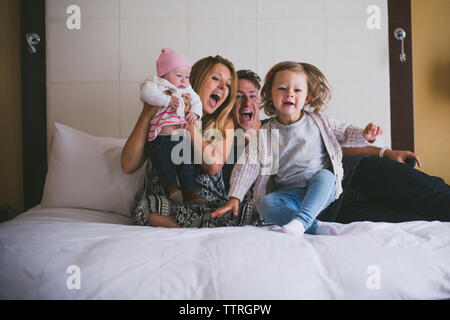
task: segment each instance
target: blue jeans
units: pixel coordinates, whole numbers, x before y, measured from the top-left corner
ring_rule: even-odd
[[[336,180],[334,175],[330,170],[321,169],[311,178],[308,186],[301,188],[300,187],[285,189],[280,189],[266,195],[260,202],[257,209],[260,216],[267,222],[282,226],[290,222],[295,218],[302,222],[307,233],[314,234],[318,223],[316,219],[320,212],[326,208],[334,199],[336,191]]]

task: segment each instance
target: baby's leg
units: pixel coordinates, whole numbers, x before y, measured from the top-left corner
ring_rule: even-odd
[[[184,164],[177,165],[177,173],[182,190],[194,190],[195,188],[195,168],[193,164],[186,164],[182,163]]]
[[[177,166],[178,172],[178,176],[182,190],[183,195],[184,203],[189,204],[199,204],[207,202],[198,192],[195,187],[195,168],[193,164],[182,164]]]
[[[182,146],[177,153],[182,159],[181,163],[176,166],[178,178],[179,178],[180,185],[183,191],[191,190],[195,190],[195,169],[194,165],[191,160],[192,160],[191,153],[191,147],[190,143],[184,136],[180,136],[178,143]]]
[[[174,141],[171,141],[171,136],[159,135],[156,139],[151,142],[149,146],[149,151],[150,157],[152,164],[155,168],[161,181],[162,185],[166,192],[167,192],[170,187],[176,186],[176,167],[171,158],[171,152],[174,146],[178,142]]]
[[[190,142],[186,141],[186,137],[181,137],[179,144],[180,144],[181,148],[177,149],[176,154],[182,158],[182,163],[176,166],[177,174],[178,178],[182,191],[184,203],[189,204],[196,204],[205,203],[206,201],[198,192],[195,187],[195,167],[191,160],[191,149]]]

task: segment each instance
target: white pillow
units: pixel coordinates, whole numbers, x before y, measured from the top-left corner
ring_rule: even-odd
[[[116,213],[129,216],[136,203],[137,199],[143,190],[145,166],[142,166],[135,174],[125,175],[121,169],[121,152],[126,139],[98,137],[92,136],[59,123],[55,123],[55,127],[48,168],[41,205],[45,207],[63,207],[91,209]]]

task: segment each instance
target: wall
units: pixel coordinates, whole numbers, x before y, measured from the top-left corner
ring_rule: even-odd
[[[47,62],[48,130],[50,139],[54,121],[59,121],[94,135],[126,137],[130,134],[142,106],[138,99],[139,83],[155,73],[155,63],[162,47],[171,47],[183,53],[193,62],[205,56],[219,54],[233,61],[237,69],[244,68],[255,70],[262,78],[273,64],[288,59],[313,63],[325,72],[335,90],[328,111],[333,117],[363,126],[372,120],[384,127],[386,141],[390,145],[389,78],[387,28],[387,0],[284,0],[280,1],[264,0],[231,0],[226,2],[214,0],[47,0],[46,22],[47,26]],[[73,3],[81,8],[81,30],[66,29],[66,8]],[[376,4],[380,9],[380,30],[369,30],[365,24],[368,18],[367,7]]]
[[[324,71],[334,87],[334,95],[328,110],[329,114],[339,119],[363,125],[370,120],[382,125],[385,130],[386,144],[390,145],[389,93],[386,0],[285,0],[281,1],[261,0],[230,1],[226,3],[216,0],[46,0],[47,45],[48,135],[50,140],[54,121],[59,121],[92,134],[107,136],[126,137],[131,131],[141,106],[137,98],[139,82],[155,72],[155,61],[162,46],[172,47],[185,53],[192,62],[206,55],[219,53],[233,61],[237,68],[251,68],[263,77],[271,65],[284,59],[294,59],[315,64]],[[0,50],[0,100],[1,104],[0,131],[1,140],[0,175],[0,203],[8,203],[17,213],[23,210],[20,89],[19,0],[1,0],[0,5],[0,23],[4,43],[9,43]],[[78,4],[82,11],[82,30],[69,30],[65,26],[67,16],[66,9],[69,4]],[[381,8],[381,30],[366,29],[367,7],[374,4]],[[167,29],[164,35],[159,31],[163,26]]]
[[[446,182],[450,183],[450,61],[450,0],[412,0],[413,65],[415,134],[415,150],[423,162],[423,171],[429,174],[442,177]]]
[[[22,157],[21,112],[21,63],[20,59],[21,55],[19,37],[20,39],[20,1],[14,0],[2,0],[0,3],[0,29],[2,32],[2,46],[0,52],[0,135],[0,148],[1,152],[0,159],[0,204],[6,204],[10,206],[16,214],[23,211]]]

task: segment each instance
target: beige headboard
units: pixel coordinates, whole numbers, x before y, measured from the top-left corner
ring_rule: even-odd
[[[48,141],[52,140],[53,122],[58,121],[88,133],[101,136],[126,137],[131,133],[141,107],[138,97],[140,81],[155,74],[155,62],[162,47],[171,47],[185,54],[192,63],[205,56],[219,54],[231,60],[237,69],[252,69],[262,77],[273,64],[285,60],[293,60],[311,63],[320,68],[329,79],[334,89],[327,113],[338,119],[362,126],[371,121],[383,126],[385,143],[390,145],[389,62],[387,0],[244,0],[231,0],[226,2],[213,0],[46,0],[47,96],[47,123]],[[67,13],[69,5],[77,5],[81,14],[80,29],[69,29],[66,23],[74,22],[73,10]]]

